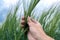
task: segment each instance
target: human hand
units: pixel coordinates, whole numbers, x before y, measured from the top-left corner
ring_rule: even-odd
[[[51,37],[47,36],[43,30],[43,29],[40,23],[34,20],[29,17],[27,19],[28,26],[29,25],[28,38],[30,40],[53,40]],[[25,20],[23,16],[22,20],[21,25],[22,23],[22,27],[24,27]]]

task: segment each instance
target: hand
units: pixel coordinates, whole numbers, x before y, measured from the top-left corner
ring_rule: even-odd
[[[30,32],[30,30],[27,35],[28,36],[28,40],[36,40],[32,35]],[[24,28],[25,20],[25,19],[26,18],[22,17],[21,25],[23,29]]]
[[[27,22],[29,26],[28,39],[31,40],[53,40],[51,37],[47,36],[43,30],[43,29],[40,23],[34,20],[29,17],[28,16]],[[24,27],[25,20],[23,16],[22,20],[21,25],[22,23],[22,27]]]

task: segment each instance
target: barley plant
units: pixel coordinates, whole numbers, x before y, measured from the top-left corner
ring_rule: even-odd
[[[32,17],[34,20],[36,17],[35,17],[36,15],[34,15],[34,13],[32,13],[32,12],[40,0],[31,0],[29,7],[26,6],[28,8],[28,11],[27,10],[25,10],[25,6],[24,6],[25,5],[23,1],[23,7],[24,7],[24,16],[25,16],[25,28],[23,28],[21,27],[21,15],[19,19],[18,20],[16,15],[19,8],[19,7],[20,4],[18,4],[15,6],[15,8],[12,13],[12,9],[11,10],[9,10],[7,17],[4,23],[2,24],[2,27],[0,27],[0,40],[28,40],[28,38],[27,38],[27,32],[28,32],[28,24],[27,24],[27,18],[28,16]],[[48,11],[43,11],[41,16],[38,16],[38,18],[36,20],[39,21],[41,23],[42,27],[47,35],[48,35],[56,40],[60,40],[60,5],[56,5],[54,6],[54,5]],[[23,0],[24,1],[24,0]],[[18,2],[19,3],[19,2]],[[21,13],[20,14],[21,14]]]

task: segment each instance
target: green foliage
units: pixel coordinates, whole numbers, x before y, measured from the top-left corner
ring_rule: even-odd
[[[43,28],[47,35],[51,36],[52,37],[57,40],[60,40],[60,25],[59,27],[60,23],[59,25],[60,21],[60,8],[59,10],[60,4],[59,6],[57,5],[52,7],[46,12],[43,12],[40,18],[39,22],[42,24]],[[58,6],[58,7],[57,8],[57,6]]]
[[[31,0],[31,2],[28,8],[28,11],[25,10],[25,6],[24,8],[24,12],[25,20],[25,26],[24,30],[29,30],[28,29],[27,18],[29,15],[31,18],[31,14],[33,10],[37,4],[40,0]],[[26,31],[25,34],[26,39],[28,40],[27,36],[27,32],[29,31]],[[23,5],[25,5],[24,2]]]
[[[26,25],[27,24],[27,17],[30,16],[30,17],[34,16],[33,19],[35,18],[34,14],[32,14],[32,12],[36,6],[39,1],[40,0],[31,0],[31,2],[28,8],[28,12],[26,9],[25,11],[25,6],[24,6],[24,10],[25,22],[26,22],[25,27],[26,28],[22,28],[21,25],[21,15],[19,19],[18,20],[16,15],[19,8],[19,1],[18,3],[14,10],[13,11],[12,13],[12,9],[10,10],[7,16],[6,21],[2,24],[2,28],[0,28],[0,40],[29,40],[27,39],[27,35],[28,27],[27,29],[28,25]],[[60,8],[59,10],[60,5],[58,6],[59,5],[54,6],[54,5],[47,11],[43,11],[42,15],[40,17],[39,15],[40,19],[38,18],[40,23],[41,23],[42,27],[46,33],[46,34],[50,36],[56,40],[60,40]],[[24,1],[23,4],[24,5]]]

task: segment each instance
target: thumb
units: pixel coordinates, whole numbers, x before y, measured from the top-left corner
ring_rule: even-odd
[[[33,23],[37,23],[39,22],[33,19],[31,19]]]
[[[28,15],[28,17],[27,21],[29,26],[31,26],[33,23],[30,17]]]
[[[27,20],[29,24],[30,23],[32,22],[32,21],[30,17],[28,16]]]

